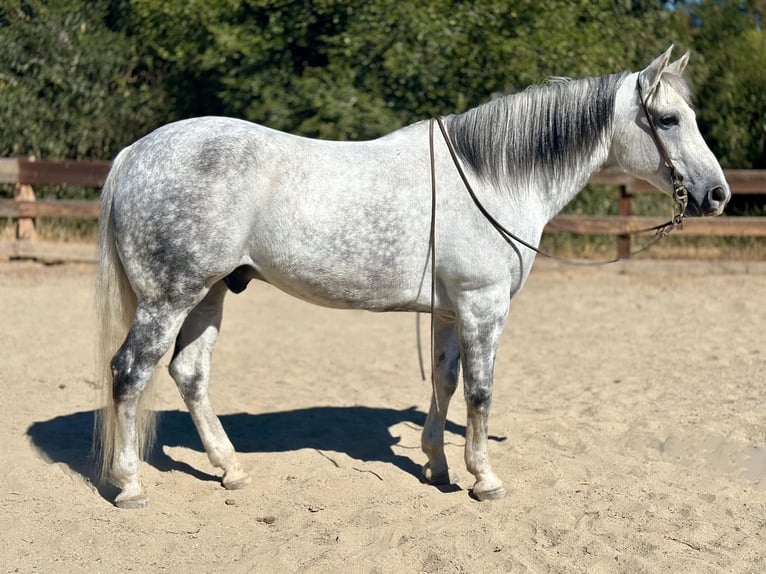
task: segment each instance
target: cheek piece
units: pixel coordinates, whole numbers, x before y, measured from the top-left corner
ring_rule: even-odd
[[[642,89],[639,76],[637,80],[637,89],[640,102],[652,134],[653,139],[666,167],[669,169],[673,188],[673,198],[675,203],[675,207],[672,222],[673,226],[680,226],[686,213],[688,202],[688,192],[683,183],[683,176],[676,169],[658,133],[650,114],[645,100],[643,96]]]

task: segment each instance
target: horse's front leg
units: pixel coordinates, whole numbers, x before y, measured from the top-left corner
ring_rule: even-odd
[[[457,385],[460,355],[459,340],[455,321],[446,321],[435,316],[434,320],[433,379],[433,392],[429,412],[422,433],[421,446],[428,459],[422,470],[424,479],[430,484],[439,485],[449,484],[457,482],[457,478],[450,474],[444,450],[444,432],[448,407]]]
[[[509,303],[508,290],[495,289],[493,294],[472,292],[464,297],[459,306],[459,320],[461,351],[464,373],[464,393],[467,405],[465,460],[468,471],[474,475],[476,480],[472,490],[473,496],[480,500],[489,500],[504,497],[506,492],[501,481],[492,470],[488,452],[488,420],[492,398],[494,365],[497,349],[507,316]]]

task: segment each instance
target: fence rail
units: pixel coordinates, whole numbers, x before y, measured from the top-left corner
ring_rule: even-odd
[[[36,200],[32,186],[57,185],[88,187],[102,187],[111,164],[107,161],[37,161],[32,158],[0,158],[0,183],[15,184],[14,199],[0,200],[0,217],[15,219],[17,225],[17,243],[0,250],[0,255],[34,258],[35,247],[34,219],[47,217],[64,218],[97,219],[99,211],[99,202],[82,200]],[[593,177],[590,183],[612,185],[619,189],[618,216],[584,216],[562,215],[556,217],[544,228],[547,233],[565,232],[574,234],[615,236],[617,240],[617,256],[628,257],[631,250],[631,235],[641,230],[664,222],[667,218],[632,215],[632,200],[637,194],[660,193],[648,183],[622,172],[604,170]],[[703,219],[685,218],[682,234],[699,236],[743,236],[766,237],[766,217],[720,217]],[[725,174],[733,194],[766,194],[766,170],[726,170]],[[51,249],[40,244],[42,251]]]
[[[95,160],[61,161],[36,160],[32,158],[0,158],[0,183],[7,183],[33,185],[59,185],[89,187],[102,187],[112,162]]]

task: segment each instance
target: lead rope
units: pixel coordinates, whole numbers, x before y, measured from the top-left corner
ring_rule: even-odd
[[[433,142],[433,120],[429,124],[429,147],[430,157],[431,185],[432,190],[431,205],[430,244],[431,273],[430,290],[430,340],[431,350],[430,354],[431,366],[431,374],[432,390],[437,412],[441,411],[436,390],[435,371],[435,316],[434,312],[435,308],[435,255],[436,207],[436,184],[435,161],[435,154]]]

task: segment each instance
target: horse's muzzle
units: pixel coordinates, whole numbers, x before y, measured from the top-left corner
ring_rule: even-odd
[[[686,211],[686,215],[695,217],[704,216],[716,216],[722,213],[731,196],[730,190],[726,184],[722,184],[711,188],[704,197],[701,203],[690,194]]]

